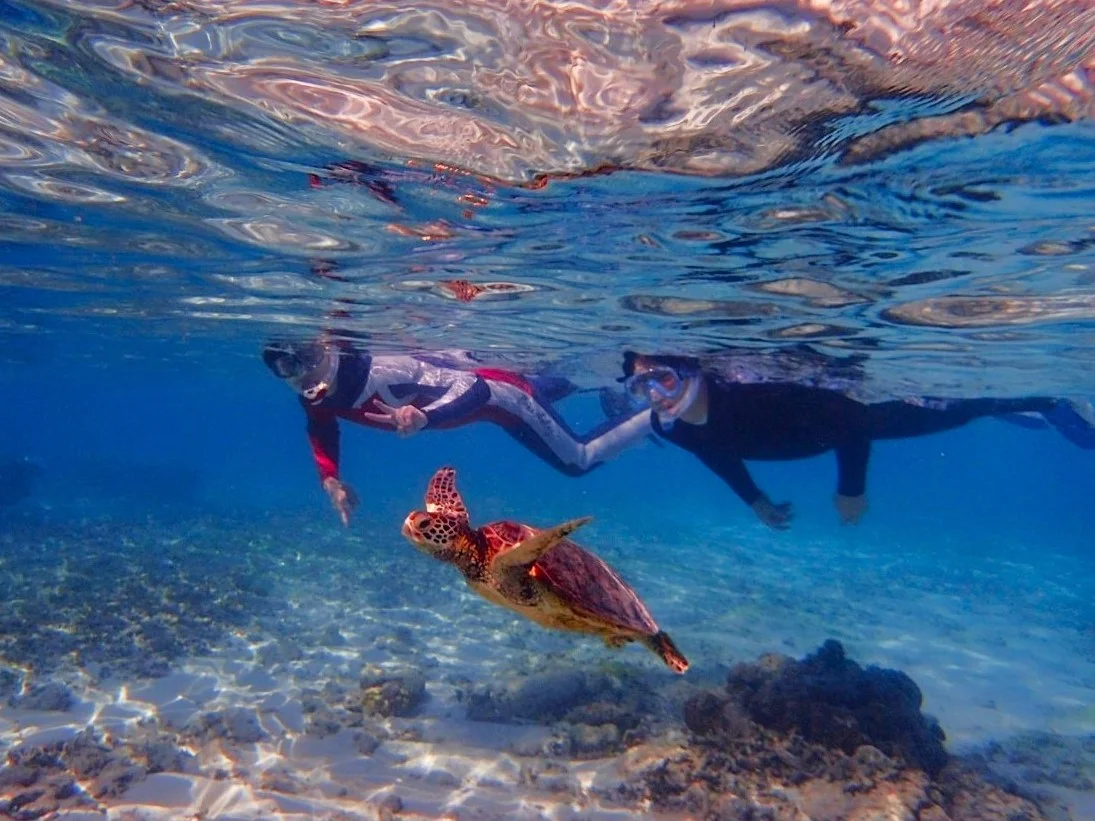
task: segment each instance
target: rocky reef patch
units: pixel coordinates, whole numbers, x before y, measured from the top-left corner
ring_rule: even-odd
[[[618,786],[617,800],[644,800],[663,811],[716,821],[784,821],[866,821],[883,818],[904,821],[1036,821],[1047,817],[1033,798],[1010,791],[975,761],[950,756],[944,746],[945,734],[936,721],[922,713],[920,688],[902,671],[862,666],[847,658],[841,643],[831,640],[800,661],[776,653],[732,667],[724,688],[697,693],[685,703],[683,718],[689,732],[687,742],[668,752],[636,748],[624,758],[629,777]]]

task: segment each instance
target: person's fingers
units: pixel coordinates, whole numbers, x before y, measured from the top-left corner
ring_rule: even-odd
[[[397,421],[392,414],[382,413],[382,414],[367,412],[362,413],[363,418],[380,423],[396,425]]]

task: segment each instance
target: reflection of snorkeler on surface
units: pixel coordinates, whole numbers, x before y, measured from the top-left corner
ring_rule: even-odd
[[[474,283],[464,279],[447,279],[435,281],[402,280],[399,285],[408,290],[429,289],[443,297],[461,302],[468,303],[484,297],[511,297],[536,290],[533,286],[505,281],[498,281]],[[311,262],[309,273],[314,277],[335,282],[352,283],[353,279],[339,272],[340,266],[336,261],[328,259],[318,259]],[[340,297],[336,299],[353,305],[352,300]]]
[[[334,182],[365,186],[379,201],[398,206],[402,205],[394,186],[404,184],[423,184],[435,187],[457,188],[463,191],[456,201],[479,208],[488,204],[490,195],[500,186],[530,190],[542,190],[552,181],[561,181],[600,176],[620,171],[622,167],[607,163],[586,169],[538,174],[530,181],[503,181],[443,163],[406,160],[401,168],[387,168],[380,165],[357,160],[344,160],[327,165],[322,174],[309,174],[309,183],[312,188],[321,188]],[[472,218],[473,212],[465,211],[463,217]]]
[[[624,361],[624,381],[629,396],[651,405],[651,427],[663,437],[695,455],[730,486],[764,523],[779,530],[788,527],[792,514],[790,503],[775,504],[753,482],[744,460],[788,460],[812,457],[833,449],[837,458],[838,484],[834,503],[843,522],[856,523],[866,511],[866,477],[871,441],[907,438],[950,430],[984,417],[1038,413],[1077,446],[1095,450],[1095,417],[1089,404],[1048,398],[928,400],[863,403],[834,390],[784,383],[736,384],[702,367],[698,359],[676,356],[646,356],[628,352]]]
[[[403,355],[372,355],[332,342],[320,341],[304,343],[272,342],[263,349],[263,362],[298,393],[308,420],[307,430],[315,461],[325,490],[346,525],[357,502],[355,494],[339,477],[339,419],[410,435],[420,430],[453,428],[481,420],[499,424],[513,439],[560,472],[573,477],[584,474],[651,432],[649,412],[645,410],[604,422],[585,436],[576,435],[550,405],[575,391],[575,386],[561,377],[526,376],[510,371],[484,367],[473,360],[450,353]]]
[[[459,191],[456,201],[465,207],[461,214],[462,219],[471,220],[475,215],[474,209],[488,205],[494,188],[490,180],[436,162],[427,166],[409,160],[403,169],[394,169],[355,160],[334,163],[326,167],[324,175],[309,174],[309,184],[313,189],[339,183],[361,186],[382,202],[404,211],[403,195],[397,192],[397,186],[421,185]],[[416,284],[432,287],[439,295],[462,302],[470,302],[483,297],[516,294],[534,290],[530,286],[504,281],[475,283],[465,279],[444,279],[436,282]],[[451,238],[454,228],[444,219],[414,226],[401,223],[390,223],[387,228],[396,233],[426,240]],[[338,264],[330,260],[316,260],[312,266],[312,274],[332,281],[350,281],[337,274]]]
[[[456,202],[465,207],[461,214],[464,219],[472,219],[475,214],[474,209],[487,205],[494,188],[487,178],[440,163],[424,164],[408,160],[402,168],[390,168],[357,160],[345,160],[327,165],[323,174],[309,174],[309,186],[315,189],[338,183],[356,185],[365,188],[379,201],[403,209],[404,205],[402,194],[397,193],[397,186],[425,185],[433,189],[442,188],[457,191]],[[392,229],[402,233],[422,235],[425,228],[413,228],[393,223]],[[433,234],[447,229],[442,223],[426,226]]]

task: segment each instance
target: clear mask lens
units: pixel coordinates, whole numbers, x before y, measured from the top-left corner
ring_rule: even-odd
[[[327,356],[327,351],[322,345],[308,345],[293,351],[287,351],[274,361],[273,368],[278,376],[284,379],[299,379],[303,378],[323,365]]]
[[[634,374],[626,380],[625,385],[629,398],[634,402],[643,404],[660,399],[674,401],[683,395],[685,384],[675,370],[666,366],[657,366],[641,373]]]

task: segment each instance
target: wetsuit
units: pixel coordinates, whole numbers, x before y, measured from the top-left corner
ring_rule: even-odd
[[[864,494],[870,444],[866,406],[837,392],[781,383],[735,384],[707,375],[708,415],[706,424],[694,425],[678,420],[667,430],[652,413],[652,425],[658,434],[692,453],[728,484],[741,499],[750,506],[764,496],[751,477],[744,460],[789,460],[811,457],[834,449],[838,465],[838,492],[849,497]]]
[[[1017,415],[1031,413],[1052,414],[1061,403],[1056,399],[1035,397],[1012,399],[965,399],[949,400],[925,399],[887,401],[869,405],[871,439],[900,439],[951,430],[983,417],[999,417],[1011,420]]]
[[[379,412],[375,399],[392,406],[412,405],[426,414],[426,429],[447,429],[478,421],[495,422],[527,449],[559,471],[572,476],[582,475],[650,433],[649,413],[642,412],[610,419],[585,436],[576,435],[549,405],[574,390],[567,380],[544,378],[528,379],[511,371],[476,367],[441,356],[419,355],[372,356],[361,353],[340,357],[334,391],[315,403],[301,399],[308,418],[307,432],[321,480],[339,475],[339,419],[387,430],[392,427],[369,419],[363,414]]]
[[[693,425],[679,420],[668,430],[652,414],[652,426],[658,434],[694,454],[723,480],[749,506],[764,496],[749,473],[744,460],[787,460],[811,457],[833,449],[838,465],[837,492],[844,496],[862,496],[865,492],[871,440],[909,438],[957,428],[979,418],[1020,413],[1050,413],[1059,406],[1058,400],[1046,398],[1012,399],[909,400],[864,404],[835,391],[782,383],[745,384],[728,382],[709,374],[704,376],[708,392],[708,417],[705,425]]]

